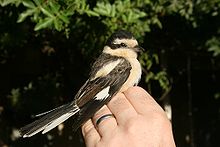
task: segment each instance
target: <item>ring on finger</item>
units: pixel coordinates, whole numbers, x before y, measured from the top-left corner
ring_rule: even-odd
[[[103,120],[110,118],[115,118],[113,114],[107,114],[103,115],[97,119],[96,124],[97,127]]]

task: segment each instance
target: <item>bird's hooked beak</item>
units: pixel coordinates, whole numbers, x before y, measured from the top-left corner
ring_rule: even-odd
[[[145,50],[145,49],[138,45],[137,44],[134,48],[136,52],[144,52]]]

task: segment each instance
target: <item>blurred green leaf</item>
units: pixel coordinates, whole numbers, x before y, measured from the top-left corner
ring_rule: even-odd
[[[50,1],[49,4],[51,8],[51,11],[55,14],[59,12],[61,6],[57,3]]]
[[[43,0],[33,0],[36,5],[39,6],[41,5],[42,1]]]
[[[98,13],[91,10],[87,10],[86,12],[88,16],[94,16],[99,17],[100,15]]]
[[[216,93],[215,93],[214,97],[216,100],[220,99],[220,92]]]
[[[208,51],[211,52],[213,52],[213,56],[215,57],[220,55],[220,38],[213,36],[215,37],[213,37],[210,39],[206,41],[206,46],[208,47]]]
[[[11,4],[19,5],[22,1],[23,0],[0,0],[0,5],[3,7],[8,5]]]
[[[147,75],[146,77],[145,75],[145,82],[148,83],[149,83],[152,78],[153,80],[154,75],[155,76],[153,72],[149,72]]]
[[[28,91],[26,90],[31,90],[33,87],[33,85],[31,81],[27,86],[24,87],[24,90]]]
[[[111,7],[113,6],[108,3],[100,2],[101,3],[97,3],[96,7],[93,9],[95,13],[99,14],[103,16],[106,16],[113,17],[115,16],[111,16],[111,12],[113,8],[114,10],[114,7]]]
[[[46,15],[49,17],[54,17],[54,16],[51,11],[50,11],[48,7],[45,7],[45,8],[41,6],[40,5],[40,10]]]
[[[51,25],[54,20],[54,18],[48,17],[42,20],[38,23],[36,25],[34,29],[36,31],[40,30],[41,29],[46,28],[50,26],[51,26]]]
[[[59,31],[62,29],[62,24],[58,19],[54,19],[54,21],[55,29]]]
[[[16,21],[19,23],[24,21],[27,17],[33,15],[31,14],[35,13],[36,9],[27,9],[26,11],[22,12],[19,16],[18,20]]]
[[[69,22],[69,18],[63,13],[57,16],[65,23],[68,24]]]
[[[157,73],[154,78],[155,80],[159,81],[159,83],[162,88],[162,89],[167,90],[168,90],[170,84],[168,78],[167,77],[167,73],[165,71],[161,71]]]
[[[10,95],[7,97],[10,99],[12,107],[13,105],[14,107],[17,103],[21,94],[20,93],[20,89],[18,88],[14,89],[14,87],[11,91]]]
[[[23,0],[22,3],[22,4],[28,8],[34,9],[35,7],[35,5],[32,1],[28,0]]]

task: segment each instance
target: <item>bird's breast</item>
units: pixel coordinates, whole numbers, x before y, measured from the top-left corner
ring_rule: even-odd
[[[130,74],[126,82],[125,82],[120,90],[120,92],[124,92],[125,91],[129,88],[135,85],[137,85],[141,77],[142,72],[140,63],[139,62],[136,58],[126,58],[129,62],[130,63],[132,68],[131,69]]]

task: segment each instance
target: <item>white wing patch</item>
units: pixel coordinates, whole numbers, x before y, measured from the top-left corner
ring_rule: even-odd
[[[96,73],[95,77],[90,80],[95,80],[96,78],[103,77],[109,74],[121,61],[121,59],[119,59],[117,60],[112,62],[104,66]]]
[[[107,87],[101,91],[97,94],[96,93],[95,100],[103,100],[109,96],[109,92],[110,86]]]

